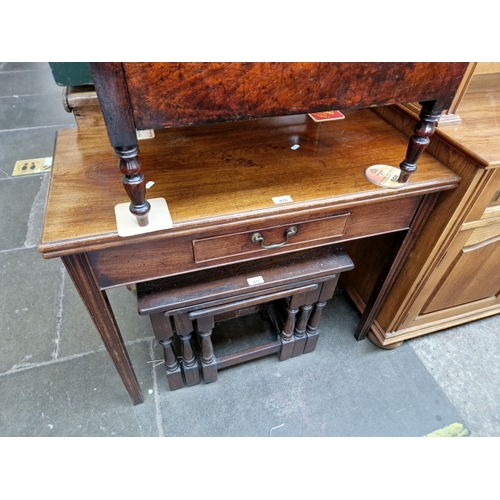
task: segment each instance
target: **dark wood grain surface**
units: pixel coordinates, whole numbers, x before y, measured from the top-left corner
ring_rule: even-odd
[[[303,282],[350,270],[353,266],[352,262],[339,245],[335,245],[261,260],[256,260],[218,268],[211,268],[205,271],[178,276],[152,282],[138,284],[139,310],[140,314],[147,314],[175,308],[186,307],[203,302],[212,302],[222,298],[221,303],[233,297],[248,294],[260,295],[270,288],[281,286],[290,288],[298,281]],[[249,287],[248,279],[257,275],[262,278],[262,282]]]
[[[429,101],[438,99],[440,109],[445,109],[449,105],[468,64],[447,62],[429,63],[422,62],[378,63],[342,63],[312,62],[302,63],[270,62],[204,63],[134,63],[123,63],[137,129],[143,129],[296,114],[314,111],[357,108],[401,102]]]
[[[397,165],[406,150],[407,138],[370,110],[346,112],[346,118],[338,122],[316,123],[305,115],[202,126],[159,130],[154,139],[140,141],[144,172],[147,180],[156,182],[148,192],[148,198],[165,197],[175,226],[170,230],[124,239],[117,235],[114,208],[115,204],[127,202],[127,195],[116,181],[116,158],[109,154],[109,144],[105,128],[94,127],[59,131],[46,210],[46,219],[51,223],[44,226],[40,250],[46,254],[54,250],[67,253],[128,243],[149,241],[189,230],[193,232],[218,224],[234,224],[242,227],[243,222],[261,217],[281,216],[302,210],[318,210],[335,205],[339,207],[398,198],[456,185],[458,178],[433,157],[424,153],[420,161],[420,167],[408,185],[397,190],[386,190],[367,181],[363,172],[367,166],[379,163]],[[272,197],[290,195],[292,204],[274,205]],[[290,149],[295,144],[301,145],[298,150]]]

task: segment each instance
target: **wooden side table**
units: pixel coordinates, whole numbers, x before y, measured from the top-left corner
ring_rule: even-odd
[[[304,115],[158,130],[155,138],[141,141],[144,172],[154,183],[149,195],[165,197],[174,223],[172,228],[123,238],[117,234],[114,207],[128,198],[116,179],[116,162],[109,154],[109,142],[106,129],[99,127],[62,130],[57,137],[44,223],[39,249],[45,258],[61,257],[134,403],[142,402],[142,394],[106,294],[109,288],[279,255],[395,231],[401,244],[393,246],[385,262],[374,262],[370,272],[379,276],[360,324],[358,339],[366,333],[407,256],[439,193],[457,186],[460,178],[424,151],[409,184],[397,189],[386,189],[371,183],[364,176],[363,167],[379,163],[395,164],[404,154],[409,140],[370,109],[347,111],[343,121],[318,123]],[[285,245],[272,247],[283,242],[290,226],[298,228]],[[263,236],[264,242],[251,240],[256,231]]]

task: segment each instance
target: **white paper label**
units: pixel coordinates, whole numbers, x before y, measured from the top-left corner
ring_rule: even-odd
[[[154,130],[136,130],[137,139],[139,140],[146,139],[150,139],[155,137],[155,135]]]
[[[293,201],[291,197],[292,196],[286,195],[285,196],[275,197],[272,198],[274,204],[279,204],[292,202]]]
[[[173,222],[165,198],[153,198],[148,200],[151,206],[149,214],[149,224],[146,226],[139,226],[136,217],[130,213],[129,202],[119,204],[115,206],[115,211],[117,226],[117,232],[120,237],[125,237],[157,231],[173,228]]]
[[[262,276],[258,276],[256,277],[255,277],[247,279],[247,281],[250,286],[264,283],[264,278],[263,280]]]

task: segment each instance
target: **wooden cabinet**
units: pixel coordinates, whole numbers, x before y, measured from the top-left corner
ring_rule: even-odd
[[[459,113],[462,120],[460,124],[439,126],[428,151],[462,177],[461,185],[452,192],[443,193],[394,285],[369,334],[370,339],[379,346],[389,348],[397,347],[404,340],[495,314],[500,313],[500,73],[480,73],[474,75],[460,104]],[[388,234],[366,242],[351,242],[344,246],[355,262],[356,270],[346,274],[343,284],[361,312],[367,299],[365,290],[369,290],[374,278],[369,268],[371,264],[361,258],[369,250],[373,260],[381,259],[392,241]],[[377,113],[409,135],[417,118],[410,109],[399,106],[377,109]]]

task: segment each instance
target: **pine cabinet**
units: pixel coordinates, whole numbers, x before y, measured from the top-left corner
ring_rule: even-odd
[[[500,73],[474,74],[458,110],[462,123],[439,126],[427,150],[462,178],[460,186],[453,191],[442,193],[407,261],[400,273],[369,334],[369,338],[380,347],[389,348],[397,347],[405,340],[495,314],[500,313]],[[345,247],[355,263],[355,270],[345,274],[343,285],[359,309],[363,311],[370,290],[374,285],[374,277],[370,269],[374,262],[381,262],[394,240],[394,235],[384,235],[368,241],[349,242]],[[413,111],[403,106],[377,108],[377,113],[406,134],[410,134],[417,118]],[[370,259],[362,258],[370,254]]]

